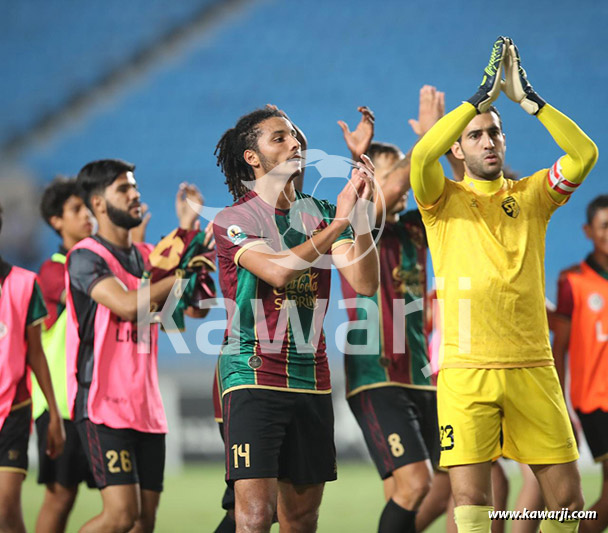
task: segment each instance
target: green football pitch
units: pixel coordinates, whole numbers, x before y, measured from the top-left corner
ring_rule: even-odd
[[[156,532],[163,533],[212,532],[224,514],[219,505],[224,487],[223,480],[224,470],[221,464],[210,463],[194,466],[186,466],[180,475],[167,474],[158,514]],[[340,463],[338,481],[327,484],[320,512],[319,533],[347,532],[352,533],[373,533],[376,529],[379,516],[384,503],[381,483],[373,466],[368,462]],[[81,525],[101,510],[99,491],[86,489],[83,484],[68,526],[68,532],[76,532]],[[36,472],[31,472],[23,486],[23,505],[27,531],[33,531],[38,510],[42,500],[43,489],[35,483]],[[586,501],[591,504],[600,490],[600,474],[598,468],[583,476],[583,485]],[[513,499],[520,487],[520,478],[516,469],[510,476],[510,494]],[[436,521],[428,531],[433,533],[445,531],[445,517]],[[272,533],[278,533],[279,527],[275,525]]]

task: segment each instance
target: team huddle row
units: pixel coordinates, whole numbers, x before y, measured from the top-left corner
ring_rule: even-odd
[[[47,486],[35,531],[64,531],[81,480],[100,489],[104,509],[80,528],[84,532],[153,531],[163,483],[167,423],[158,384],[157,356],[158,322],[182,329],[185,315],[203,320],[217,292],[211,274],[217,269],[222,295],[227,303],[227,325],[214,383],[215,414],[225,446],[227,487],[222,504],[227,513],[215,532],[268,532],[276,520],[285,531],[315,532],[325,483],[337,477],[331,385],[323,326],[332,268],[338,269],[351,325],[345,340],[346,397],[384,484],[386,502],[377,526],[380,533],[422,531],[450,507],[459,532],[490,531],[493,506],[491,472],[500,456],[531,466],[548,511],[583,510],[577,446],[560,384],[566,350],[591,365],[572,365],[572,399],[596,459],[608,454],[607,396],[599,383],[608,373],[605,299],[608,293],[608,198],[602,195],[589,206],[586,232],[596,248],[585,262],[562,276],[555,325],[555,362],[550,342],[544,291],[544,242],[548,220],[582,182],[597,161],[598,149],[573,121],[544,101],[529,84],[515,44],[507,37],[497,39],[475,96],[444,116],[444,95],[431,86],[421,88],[418,120],[409,121],[420,140],[405,155],[396,145],[374,141],[374,114],[364,106],[356,130],[339,121],[353,162],[350,178],[334,204],[302,192],[308,151],[306,137],[284,112],[270,105],[244,116],[219,139],[215,154],[235,203],[225,209],[201,232],[198,214],[204,200],[195,185],[181,184],[175,201],[179,227],[154,246],[143,243],[147,220],[131,164],[117,159],[88,162],[73,179],[58,178],[46,188],[41,205],[42,216],[62,239],[61,249],[42,265],[39,276],[0,260],[0,356],[6,372],[1,396],[0,493],[0,530],[25,531],[18,497],[27,467],[29,424],[35,418],[40,452],[39,482]],[[513,180],[504,173],[505,139],[501,118],[493,103],[502,92],[541,122],[566,155],[528,177]],[[574,513],[562,521],[543,519],[543,532],[578,531],[579,521]],[[431,253],[436,282],[435,306],[426,306],[427,248]],[[590,329],[599,333],[581,348],[570,343],[570,327]],[[403,213],[410,188],[419,208]],[[446,153],[453,177],[446,178],[440,160]],[[608,513],[599,512],[598,530],[608,525]],[[27,366],[36,376],[30,396]],[[429,340],[429,307],[435,333]]]

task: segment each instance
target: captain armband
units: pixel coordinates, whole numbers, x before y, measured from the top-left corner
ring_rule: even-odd
[[[561,159],[560,157],[549,170],[547,178],[549,187],[562,195],[567,196],[571,194],[579,187],[580,183],[574,183],[568,180],[563,176],[561,163]]]

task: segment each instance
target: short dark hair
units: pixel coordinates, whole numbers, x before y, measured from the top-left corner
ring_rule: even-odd
[[[500,130],[504,133],[503,130],[503,125],[501,116],[497,108],[493,105],[491,105],[485,113],[494,113],[498,117]],[[457,142],[461,142],[462,135],[458,137]]]
[[[90,200],[93,195],[102,194],[122,173],[134,171],[135,165],[119,159],[105,159],[88,163],[81,169],[77,176],[77,182],[79,189],[80,195],[89,209],[92,209]]]
[[[236,200],[248,192],[248,188],[242,182],[255,179],[253,169],[244,159],[243,155],[245,150],[258,150],[258,140],[261,132],[258,126],[261,122],[274,117],[284,118],[283,114],[278,110],[267,108],[256,110],[239,118],[237,124],[224,133],[217,144],[214,153],[217,158],[217,163],[226,178],[225,182],[234,198]]]
[[[497,108],[493,105],[491,105],[488,110],[487,112],[491,112],[497,115],[497,116],[499,120],[499,125],[502,132],[503,129],[503,125],[501,116]]]
[[[587,224],[591,226],[593,219],[599,210],[603,209],[608,208],[608,195],[601,195],[593,199],[587,207],[586,215],[587,217]]]
[[[383,154],[390,154],[394,155],[398,157],[402,153],[398,146],[389,143],[374,141],[371,142],[366,154],[373,162],[375,162],[375,158]]]
[[[44,190],[40,204],[40,208],[41,216],[50,227],[52,227],[50,220],[53,216],[61,217],[63,214],[63,209],[66,202],[71,196],[79,196],[79,188],[75,178],[70,178],[62,176],[57,176]]]

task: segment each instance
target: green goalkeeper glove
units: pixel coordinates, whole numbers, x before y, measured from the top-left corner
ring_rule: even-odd
[[[534,90],[527,78],[526,72],[521,65],[520,56],[516,45],[509,39],[508,48],[505,60],[505,80],[503,83],[503,90],[510,99],[520,104],[523,109],[529,114],[536,115],[546,103]]]
[[[499,36],[493,46],[489,62],[485,69],[482,81],[477,92],[467,101],[477,108],[478,113],[483,113],[487,111],[500,94],[501,84],[501,75],[503,59],[504,59],[508,42],[508,38]]]

